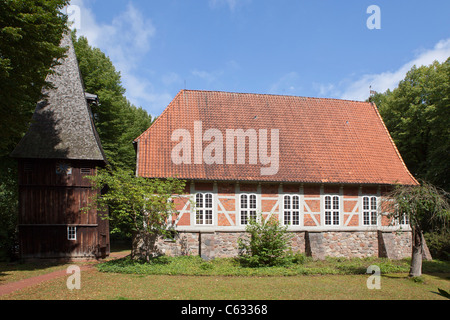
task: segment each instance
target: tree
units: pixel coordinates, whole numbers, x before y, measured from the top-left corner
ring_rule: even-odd
[[[99,106],[93,106],[93,110],[95,123],[104,150],[108,160],[114,167],[119,167],[124,169],[135,170],[135,151],[132,142],[136,138],[143,132],[148,129],[152,122],[152,118],[146,111],[131,104],[125,97],[125,89],[122,85],[120,72],[116,71],[115,67],[111,61],[100,49],[91,47],[85,37],[76,38],[76,33],[72,32],[72,37],[80,69],[83,79],[86,91],[98,95],[100,102]]]
[[[58,60],[65,55],[66,48],[61,48],[60,44],[63,33],[68,31],[67,24],[67,16],[60,11],[70,0],[1,0],[0,6],[0,122],[0,252],[6,253],[9,259],[14,258],[18,209],[17,162],[8,156],[25,133],[31,120],[37,102],[42,99],[42,88],[51,85],[45,81],[51,68],[58,64]]]
[[[66,49],[59,46],[63,33],[67,31],[67,16],[62,13],[61,9],[68,4],[70,0],[2,0],[0,4],[0,99],[1,103],[0,132],[0,155],[9,154],[11,146],[15,145],[25,132],[30,121],[37,102],[42,98],[42,88],[47,84],[46,79],[51,67],[57,64],[58,59],[64,56]]]
[[[170,178],[165,180],[151,179],[135,176],[132,171],[120,169],[113,170],[109,167],[105,169],[98,169],[98,175],[88,177],[93,183],[95,189],[104,191],[95,198],[91,205],[97,206],[97,210],[104,211],[110,209],[109,215],[102,218],[115,220],[115,227],[111,232],[131,233],[133,237],[132,258],[147,261],[157,253],[155,245],[158,237],[167,235],[171,232],[169,220],[170,215],[176,212],[171,198],[184,192],[185,182],[181,180]],[[90,207],[84,209],[89,211]]]
[[[413,67],[407,74],[405,79],[401,81],[396,89],[372,96],[369,100],[377,105],[381,115],[408,168],[415,177],[426,180],[433,184],[450,192],[450,164],[448,160],[450,155],[450,59],[443,63],[435,62],[429,66]]]
[[[449,193],[426,182],[422,182],[420,186],[397,186],[390,192],[385,195],[382,201],[382,205],[383,211],[387,212],[392,222],[400,221],[405,218],[409,223],[412,229],[412,256],[410,274],[411,277],[416,277],[422,275],[422,262],[424,238],[423,233],[424,228],[446,229],[450,220],[450,214]]]
[[[5,260],[12,260],[17,258],[16,256],[15,247],[17,243],[17,231],[18,209],[18,197],[17,174],[17,165],[13,159],[4,159],[0,163],[0,222],[0,261]]]

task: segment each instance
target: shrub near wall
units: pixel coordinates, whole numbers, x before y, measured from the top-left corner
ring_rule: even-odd
[[[377,231],[343,232],[345,231],[323,232],[288,231],[287,250],[295,254],[299,253],[311,256],[315,259],[323,260],[327,257],[363,258],[370,257],[388,257],[395,260],[411,257],[411,232],[386,232],[391,240],[388,244],[384,242]],[[168,256],[199,255],[208,260],[216,258],[229,258],[238,257],[242,250],[239,246],[238,239],[249,239],[249,234],[245,232],[235,232],[217,231],[208,233],[190,232],[178,232],[174,239],[168,239],[160,238],[157,245],[160,252]],[[438,245],[446,239],[442,239],[434,242]]]
[[[289,256],[288,253],[289,245],[292,235],[287,232],[287,226],[282,226],[277,219],[273,217],[264,223],[263,219],[251,220],[246,228],[246,232],[250,235],[246,238],[240,238],[238,241],[240,253],[240,260],[243,265],[252,267],[267,266],[277,266],[287,264]]]

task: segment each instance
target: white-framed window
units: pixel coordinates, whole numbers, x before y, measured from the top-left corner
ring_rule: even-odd
[[[327,226],[336,226],[340,225],[340,200],[339,196],[335,195],[326,195],[324,198],[324,224]]]
[[[67,236],[68,240],[72,241],[76,241],[77,239],[77,227],[73,226],[68,226],[67,231]]]
[[[300,225],[300,197],[297,195],[285,195],[283,199],[284,204],[283,207],[283,224],[286,225],[292,225],[296,226]]]
[[[367,196],[363,196],[363,224],[364,226],[377,225],[377,212],[378,210],[377,197],[373,196],[371,197]]]
[[[404,214],[400,217],[399,222],[399,224],[403,226],[408,226],[410,225],[410,221],[409,216],[408,214]]]
[[[213,223],[213,195],[210,193],[197,193],[196,196],[196,224],[199,225],[212,225]]]
[[[240,224],[242,225],[246,225],[248,224],[250,220],[256,220],[257,218],[257,198],[256,194],[241,194],[240,197]]]

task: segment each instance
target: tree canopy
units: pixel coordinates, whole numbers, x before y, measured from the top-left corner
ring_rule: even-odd
[[[0,4],[0,98],[2,102],[0,109],[0,203],[2,222],[0,229],[0,251],[5,251],[14,246],[14,240],[18,211],[17,163],[9,155],[27,130],[37,103],[44,98],[42,93],[45,86],[52,87],[45,79],[60,58],[65,56],[66,48],[61,48],[60,44],[63,34],[68,31],[67,18],[62,9],[69,4],[70,0],[2,0]],[[152,118],[144,109],[133,106],[124,96],[125,90],[121,83],[121,78],[109,58],[99,49],[90,47],[85,37],[77,39],[73,33],[74,45],[86,91],[98,95],[101,105],[92,107],[97,129],[108,160],[115,168],[122,168],[132,171],[135,167],[135,152],[131,142],[151,125]]]
[[[80,37],[77,39],[75,31],[72,33],[75,50],[86,91],[90,93],[98,95],[100,103],[98,106],[93,106],[94,120],[106,155],[109,162],[115,167],[133,170],[135,169],[135,151],[132,142],[136,138],[150,126],[152,122],[152,117],[146,111],[131,104],[125,97],[125,89],[122,85],[120,72],[116,71],[115,67],[111,61],[100,49],[91,47],[85,37]]]
[[[49,85],[46,81],[47,76],[54,65],[65,55],[66,49],[59,47],[63,33],[68,31],[67,22],[67,16],[62,13],[61,9],[68,4],[70,0],[1,0],[0,5],[0,121],[0,222],[0,259],[5,258],[10,259],[14,254],[18,208],[17,162],[8,156],[25,133],[27,129],[38,101],[42,99],[42,88]]]
[[[382,117],[408,168],[415,177],[425,180],[448,191],[450,190],[450,88],[450,58],[443,63],[435,62],[428,66],[413,67],[406,76],[393,91],[388,90],[384,93],[379,93],[371,97],[370,101],[376,103]]]
[[[61,9],[68,4],[70,0],[7,0],[0,2],[0,98],[1,102],[0,133],[0,155],[8,154],[10,146],[18,142],[26,130],[37,102],[41,99],[43,86],[48,85],[45,80],[50,68],[56,64],[58,59],[64,56],[66,49],[59,46],[63,33],[67,31],[67,16],[62,13]]]
[[[158,237],[162,235],[167,235],[170,230],[169,216],[176,212],[172,198],[176,195],[184,194],[185,181],[172,178],[161,180],[136,177],[133,172],[119,168],[113,170],[107,168],[99,170],[97,175],[87,177],[92,181],[95,188],[99,190],[106,188],[107,192],[98,195],[92,204],[101,210],[112,209],[106,218],[112,221],[112,233],[123,233],[133,237],[132,258],[147,260],[157,253],[155,245]]]
[[[134,231],[139,230],[131,215],[135,218],[140,214],[137,209],[131,213],[126,206],[131,203],[137,206],[140,202],[135,198],[140,196],[137,190],[148,191],[152,182],[147,185],[140,179],[132,177],[136,167],[136,155],[133,144],[134,139],[148,129],[152,122],[152,117],[143,108],[132,105],[125,97],[125,89],[122,85],[120,72],[116,70],[111,60],[98,48],[91,47],[85,37],[77,37],[74,30],[72,37],[86,92],[98,95],[100,103],[91,107],[94,115],[94,121],[104,150],[108,161],[111,166],[108,171],[101,171],[96,181],[97,185],[104,183],[109,183],[109,193],[99,200],[99,204],[107,202],[111,216],[110,226],[113,234],[119,234],[128,238]],[[119,197],[121,191],[126,196],[121,198],[124,202],[120,204]],[[135,186],[132,194],[131,189],[131,184]],[[115,189],[119,184],[121,189]]]

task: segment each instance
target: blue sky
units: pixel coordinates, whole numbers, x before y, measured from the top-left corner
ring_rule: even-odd
[[[349,0],[345,1],[321,0],[302,1],[298,0],[135,0],[72,0],[71,4],[80,8],[80,15],[70,15],[78,21],[78,34],[86,36],[92,46],[98,47],[109,56],[121,74],[127,97],[134,105],[141,106],[153,115],[158,116],[181,89],[212,90],[365,100],[369,94],[369,86],[380,92],[394,88],[413,65],[427,65],[436,60],[443,62],[450,56],[450,0],[415,1]],[[371,4],[380,7],[381,29],[369,29],[366,22],[372,16],[366,10]]]

